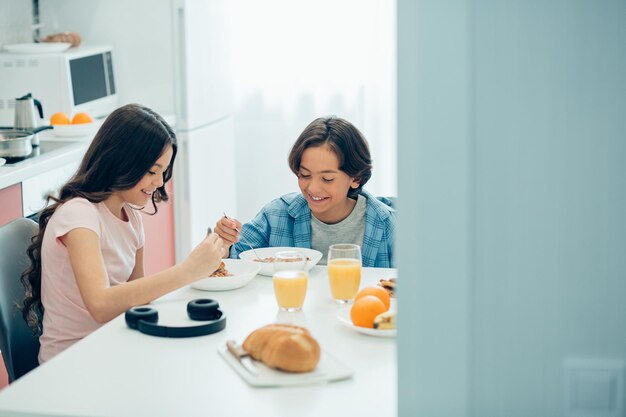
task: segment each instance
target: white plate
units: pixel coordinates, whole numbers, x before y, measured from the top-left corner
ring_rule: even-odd
[[[199,290],[210,291],[223,291],[230,290],[242,287],[248,284],[257,274],[261,268],[261,267],[247,262],[235,259],[224,259],[225,266],[226,270],[232,274],[232,276],[222,277],[210,277],[199,280],[191,284],[191,287]]]
[[[4,165],[6,163],[6,159],[2,158],[0,158],[0,167]]]
[[[30,43],[14,44],[4,45],[4,49],[10,52],[15,53],[26,54],[49,53],[61,52],[66,50],[71,47],[71,43],[57,42],[43,42],[39,43]]]
[[[268,367],[261,362],[246,358],[250,364],[256,371],[254,374],[249,370],[230,353],[225,345],[218,346],[218,352],[241,377],[248,383],[253,386],[263,386],[267,387],[308,385],[341,380],[350,378],[355,374],[353,370],[332,356],[322,349],[319,363],[313,371],[302,373],[290,373],[276,370]]]
[[[254,260],[257,259],[257,254],[262,259],[270,257],[274,257],[277,252],[284,251],[299,251],[305,253],[307,257],[311,259],[311,260],[307,262],[307,271],[309,270],[319,262],[323,255],[322,253],[316,250],[306,248],[284,247],[271,247],[267,248],[255,248],[256,253],[251,250],[239,253],[239,258],[253,264],[257,264],[261,265],[260,275],[269,276],[273,276],[273,264],[269,262],[259,262]]]
[[[59,137],[75,137],[86,136],[95,134],[96,125],[93,121],[92,123],[71,124],[65,125],[54,125],[52,131],[52,135]]]
[[[347,327],[352,329],[357,332],[371,336],[382,337],[386,337],[391,338],[396,336],[397,329],[391,329],[381,330],[356,326],[353,324],[350,318],[350,309],[352,304],[341,309],[337,314],[337,318],[341,324]],[[393,311],[393,306],[389,308]]]

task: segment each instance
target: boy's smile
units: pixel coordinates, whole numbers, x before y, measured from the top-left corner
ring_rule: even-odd
[[[356,201],[347,196],[350,188],[355,188],[359,187],[359,182],[340,170],[338,157],[327,144],[322,146],[307,148],[302,155],[298,177],[298,183],[302,193],[306,199],[313,215],[322,222],[329,224],[334,224],[343,220],[351,213]]]

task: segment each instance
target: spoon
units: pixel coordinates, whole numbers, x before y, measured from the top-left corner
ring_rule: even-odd
[[[247,246],[252,250],[258,261],[261,261],[261,259],[258,255],[253,247],[246,241],[241,241],[240,239],[240,243],[241,242]],[[235,226],[235,230],[241,235],[241,231],[237,228]],[[225,218],[230,220],[230,219],[226,214],[225,212],[223,213]]]

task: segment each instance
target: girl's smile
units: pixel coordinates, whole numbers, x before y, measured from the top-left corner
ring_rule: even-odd
[[[113,214],[122,219],[125,219],[122,211],[122,207],[125,202],[135,206],[141,207],[145,206],[152,196],[155,191],[164,184],[163,176],[172,159],[173,153],[171,145],[163,153],[138,183],[131,189],[115,192],[104,202]]]

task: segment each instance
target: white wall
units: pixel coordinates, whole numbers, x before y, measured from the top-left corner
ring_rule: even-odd
[[[0,0],[0,47],[7,44],[31,42],[33,34],[32,29],[32,7],[30,1]]]
[[[120,105],[132,102],[143,104],[163,114],[171,114],[175,113],[173,80],[174,69],[172,39],[172,25],[169,0],[55,0],[53,1],[40,1],[40,21],[44,24],[42,35],[66,31],[77,31],[81,36],[84,44],[111,45],[115,51],[113,56],[118,94],[120,98]]]
[[[296,178],[287,165],[287,157],[292,145],[305,127],[315,118],[332,115],[347,119],[360,129],[368,141],[374,162],[373,175],[365,188],[377,195],[397,195],[396,177],[395,2],[387,0],[324,0],[306,1],[274,0],[237,0],[233,2],[233,73],[235,112],[235,132],[238,160],[245,168],[237,178],[238,208],[241,220],[249,220],[269,201],[291,191],[298,191]]]
[[[399,90],[399,170],[400,218],[399,249],[401,286],[399,356],[400,415],[457,416],[564,416],[565,383],[563,365],[565,358],[626,359],[626,201],[626,117],[626,3],[619,0],[597,2],[556,0],[543,2],[482,0],[430,1],[398,1],[399,30],[399,84],[407,87]]]

